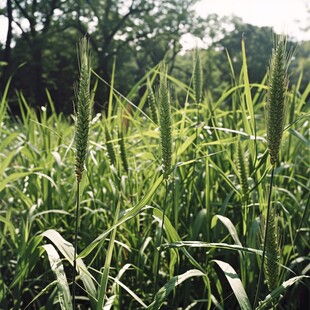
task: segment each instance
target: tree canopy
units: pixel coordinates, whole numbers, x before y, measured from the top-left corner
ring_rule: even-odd
[[[163,0],[159,1],[145,0],[121,0],[63,1],[59,0],[47,1],[34,0],[30,1],[12,0],[7,0],[7,7],[0,12],[7,16],[11,27],[9,28],[6,47],[2,53],[3,60],[9,64],[4,73],[6,78],[2,79],[2,89],[7,78],[21,63],[25,63],[14,78],[14,86],[24,91],[28,99],[42,106],[46,100],[44,89],[48,88],[56,102],[65,101],[66,105],[60,103],[62,109],[71,108],[72,85],[77,76],[75,47],[77,40],[88,32],[92,49],[93,66],[95,71],[104,79],[109,81],[112,64],[115,57],[120,68],[117,78],[119,82],[117,86],[126,94],[132,85],[132,81],[136,80],[144,74],[147,67],[151,67],[155,65],[166,56],[166,61],[172,64],[176,56],[181,49],[180,39],[182,35],[191,31],[194,35],[203,36],[202,19],[196,17],[192,7],[196,1],[188,0]],[[97,100],[105,101],[107,90],[102,90],[102,96]],[[20,35],[13,34],[12,25],[20,31]],[[14,47],[11,51],[12,41],[16,42]]]
[[[0,14],[6,16],[9,24],[6,43],[0,53],[2,61],[9,65],[2,67],[1,88],[3,90],[10,75],[15,72],[12,88],[21,90],[32,106],[44,106],[47,100],[45,89],[49,90],[58,111],[72,113],[73,84],[77,77],[76,42],[83,36],[88,33],[90,41],[92,57],[92,67],[105,81],[110,82],[113,62],[116,61],[115,87],[125,95],[130,91],[135,82],[141,78],[149,68],[153,67],[164,59],[172,73],[180,78],[191,74],[191,51],[180,57],[182,46],[180,42],[182,36],[189,33],[198,38],[208,38],[212,43],[203,53],[204,69],[206,73],[206,87],[213,96],[217,96],[231,81],[231,74],[227,58],[229,54],[237,73],[240,69],[241,63],[240,43],[242,35],[245,34],[250,78],[251,82],[260,82],[265,74],[272,45],[273,30],[266,27],[261,28],[243,23],[241,19],[236,17],[219,17],[213,14],[204,19],[197,16],[193,6],[198,0],[94,0],[90,1],[56,0],[47,1],[39,0],[6,0],[6,7],[1,9]],[[101,84],[96,96],[96,106],[100,109],[104,108],[110,89]],[[307,57],[300,52],[301,62],[296,63],[294,69],[300,69],[302,63],[307,65]],[[10,104],[14,111],[14,102]]]

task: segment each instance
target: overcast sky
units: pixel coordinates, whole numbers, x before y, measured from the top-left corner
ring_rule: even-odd
[[[199,14],[204,17],[212,13],[216,13],[221,16],[233,14],[242,18],[244,22],[259,26],[270,26],[274,28],[276,32],[287,34],[299,40],[310,40],[310,31],[306,32],[302,32],[299,28],[310,24],[310,14],[307,10],[307,3],[310,11],[310,2],[307,0],[200,0],[195,6],[198,13]],[[6,37],[7,27],[7,23],[4,18],[0,18],[0,41],[4,42]],[[5,7],[5,0],[0,0],[0,7]],[[196,46],[197,42],[187,42]]]
[[[310,31],[306,32],[302,32],[299,28],[310,24],[310,12],[307,12],[307,7],[310,11],[310,4],[309,0],[201,0],[195,6],[199,14],[204,17],[211,13],[216,13],[221,16],[233,14],[242,18],[244,22],[259,26],[269,26],[273,27],[275,31],[280,33],[283,32],[294,37],[298,40],[310,40]]]

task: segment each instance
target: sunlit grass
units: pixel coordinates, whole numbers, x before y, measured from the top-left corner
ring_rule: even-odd
[[[117,90],[111,88],[108,113],[94,116],[90,123],[89,141],[85,159],[85,170],[80,185],[80,213],[77,249],[77,267],[76,308],[133,309],[147,308],[184,309],[232,309],[253,307],[261,264],[262,248],[260,244],[261,215],[266,209],[271,166],[268,156],[264,107],[267,101],[265,82],[253,85],[248,81],[245,49],[242,45],[243,68],[233,85],[214,101],[202,95],[197,70],[193,89],[169,75],[160,81],[161,70],[157,67],[146,74],[126,98]],[[36,114],[22,94],[17,92],[21,112],[19,119],[13,120],[10,116],[5,92],[1,101],[0,188],[1,255],[0,260],[0,302],[3,309],[68,308],[71,302],[69,294],[72,284],[72,266],[74,259],[75,207],[76,201],[74,124],[72,118],[55,114],[52,100]],[[275,182],[273,204],[277,206],[278,226],[280,230],[280,254],[278,287],[269,295],[268,287],[264,282],[258,297],[258,309],[267,309],[278,304],[283,307],[289,304],[297,308],[304,307],[302,298],[295,298],[306,289],[309,258],[309,148],[310,86],[300,94],[298,86],[287,96],[290,109],[274,173]],[[156,97],[156,89],[167,89],[167,81],[170,94],[170,124],[169,157],[163,158],[160,113],[161,106]],[[146,90],[140,102],[131,102],[134,93],[141,93],[141,87]],[[186,102],[178,102],[175,93],[183,93]],[[93,72],[93,78],[98,80],[98,88],[104,81]],[[163,173],[162,159],[169,171]],[[233,65],[229,57],[228,64]]]

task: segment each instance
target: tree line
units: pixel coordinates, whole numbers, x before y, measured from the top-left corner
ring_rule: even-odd
[[[94,0],[89,1],[63,0],[6,0],[6,7],[1,9],[0,14],[7,17],[8,27],[6,41],[1,48],[2,71],[0,81],[2,93],[9,78],[13,73],[13,78],[10,90],[12,94],[10,104],[13,111],[17,108],[14,92],[19,89],[33,107],[45,105],[47,101],[46,88],[50,93],[57,110],[66,113],[72,113],[73,86],[78,74],[76,51],[76,43],[84,35],[88,33],[92,56],[92,66],[98,75],[108,82],[110,81],[113,64],[116,63],[115,86],[125,96],[137,81],[150,69],[164,59],[169,68],[169,72],[178,78],[187,80],[191,73],[192,51],[179,55],[182,50],[181,38],[188,33],[199,39],[210,41],[209,47],[201,51],[202,59],[206,77],[205,86],[211,96],[219,96],[221,92],[231,84],[231,70],[226,56],[229,55],[237,74],[241,64],[240,42],[243,34],[246,38],[248,63],[251,82],[261,82],[265,74],[273,42],[273,30],[267,27],[262,28],[247,24],[237,17],[219,17],[213,13],[206,18],[198,17],[193,6],[198,0]],[[310,42],[304,42],[299,46],[293,66],[294,75],[303,68],[310,66],[307,54]],[[96,93],[96,108],[100,110],[105,108],[109,92],[109,88],[101,84]],[[304,70],[304,74],[309,74],[309,70]]]

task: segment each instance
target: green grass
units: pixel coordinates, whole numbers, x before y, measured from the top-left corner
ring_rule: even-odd
[[[156,95],[159,88],[161,71],[158,66],[150,70],[126,97],[111,86],[107,115],[94,117],[90,124],[89,140],[85,161],[85,169],[80,185],[80,211],[76,261],[78,270],[75,301],[77,309],[127,309],[238,309],[253,309],[261,264],[262,248],[260,236],[262,227],[261,214],[266,213],[271,166],[267,149],[265,107],[267,100],[267,86],[264,81],[260,84],[251,84],[248,78],[244,42],[242,46],[243,67],[238,77],[232,70],[234,84],[213,102],[207,96],[197,95],[198,84],[192,88],[168,75],[166,81],[170,95],[171,141],[171,169],[163,175],[162,169],[161,130],[158,118],[161,106]],[[0,105],[1,136],[0,151],[0,309],[70,309],[74,252],[75,216],[76,198],[74,124],[71,117],[56,115],[50,95],[48,104],[36,114],[21,92],[17,92],[21,113],[18,119],[10,117],[8,92],[4,92]],[[258,308],[301,309],[306,305],[309,286],[309,234],[310,160],[309,153],[310,141],[309,124],[310,118],[309,87],[301,93],[298,87],[289,86],[287,120],[275,169],[272,203],[276,208],[277,225],[280,235],[280,250],[278,287],[270,293],[264,280],[258,298]],[[93,72],[91,78],[96,83],[95,88],[106,82]],[[146,91],[139,102],[131,101],[142,88]],[[188,99],[179,103],[178,92]],[[228,65],[234,68],[228,55]]]

